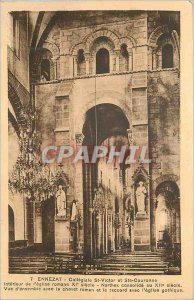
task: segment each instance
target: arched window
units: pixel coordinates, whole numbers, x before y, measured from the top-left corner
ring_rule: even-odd
[[[129,54],[127,49],[127,45],[126,44],[122,44],[121,47],[120,51],[119,64],[119,70],[122,71],[128,71],[129,63]]]
[[[100,48],[96,54],[96,74],[101,74],[108,73],[110,72],[109,61],[109,51],[107,49],[103,48],[101,48],[101,50]]]
[[[77,57],[77,68],[78,76],[85,75],[86,73],[86,65],[85,60],[84,51],[83,49],[79,49]]]
[[[41,80],[42,82],[49,81],[50,81],[50,61],[47,59],[43,59],[41,62]]]
[[[162,68],[173,68],[173,49],[172,45],[168,44],[166,44],[162,49]]]

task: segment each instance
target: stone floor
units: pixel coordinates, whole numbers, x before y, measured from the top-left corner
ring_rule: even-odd
[[[163,274],[168,274],[169,270],[168,267],[169,263],[165,258],[164,254],[160,253],[145,252],[125,253],[118,251],[118,252],[106,255],[101,258],[90,260],[85,260],[82,255],[76,254],[75,253],[65,254],[42,253],[40,252],[32,253],[21,252],[16,254],[12,253],[9,260],[9,273],[30,274],[81,274],[96,275],[100,274],[109,275],[124,275]]]

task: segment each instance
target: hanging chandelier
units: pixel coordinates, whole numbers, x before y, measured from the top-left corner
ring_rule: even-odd
[[[13,193],[23,193],[27,199],[34,201],[43,201],[47,199],[55,193],[57,188],[56,184],[57,178],[61,176],[62,169],[58,171],[54,174],[50,169],[48,165],[42,162],[41,157],[41,138],[39,134],[35,131],[35,127],[36,111],[30,106],[23,110],[23,114],[27,122],[26,128],[20,129],[19,144],[19,154],[16,162],[11,173],[9,175],[9,190]]]

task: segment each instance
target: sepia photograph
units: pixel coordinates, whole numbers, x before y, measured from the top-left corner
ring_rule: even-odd
[[[9,258],[9,274],[71,274],[94,275],[181,275],[180,147],[180,11],[152,10],[65,10],[63,11],[9,11],[7,18],[8,104],[9,180],[8,184],[9,196],[8,210]]]

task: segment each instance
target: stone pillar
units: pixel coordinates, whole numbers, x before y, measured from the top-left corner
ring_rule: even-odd
[[[65,73],[65,57],[64,56],[60,56],[60,79],[66,78],[65,77],[66,74]]]
[[[115,50],[116,66],[116,72],[119,72],[119,60],[120,52],[120,48],[119,50]]]
[[[55,252],[58,253],[68,253],[70,250],[70,224],[66,217],[57,217],[56,215],[55,220]]]
[[[158,220],[156,220],[157,198],[155,197],[151,197],[150,200],[150,215],[151,231],[151,249],[152,251],[156,251],[157,247],[157,243],[156,228],[156,221]]]
[[[96,257],[100,257],[100,244],[101,238],[100,240],[101,235],[100,224],[100,216],[99,212],[96,216]]]
[[[105,242],[104,244],[105,238],[105,232],[104,228],[105,220],[105,216],[104,211],[101,216],[102,218],[101,217],[102,221],[102,254],[106,253],[105,252]]]
[[[93,208],[89,208],[90,218],[90,231],[91,229],[90,234],[90,250],[91,258],[95,257],[94,256],[93,245],[93,210],[94,212]]]
[[[32,199],[27,199],[26,202],[26,229],[25,234],[28,246],[33,245],[34,243],[34,223],[35,225],[34,218],[34,201],[30,200]]]
[[[73,77],[74,75],[74,56],[72,57],[70,57],[70,70],[69,71],[70,77]]]
[[[85,53],[85,57],[86,67],[86,75],[89,75],[90,73],[90,57],[89,53]]]
[[[107,255],[108,251],[108,216],[107,207],[106,205],[105,212],[105,223],[106,233],[105,231],[106,236],[105,241],[106,239],[105,252]]]
[[[95,235],[94,233],[93,246],[93,257],[96,258],[97,253],[96,249],[97,251],[97,241],[96,243],[97,239],[96,240],[97,236],[97,232],[96,227],[97,229],[96,224],[96,213],[94,210],[93,215],[93,227],[94,231]]]
[[[133,69],[133,53],[131,48],[129,51],[128,69],[130,71],[134,70]]]
[[[28,241],[27,240],[28,238],[27,231],[28,227],[27,229],[27,210],[26,199],[23,195],[23,199],[24,211],[24,240]]]
[[[100,243],[100,257],[103,253],[103,214],[101,211],[99,221],[99,229]]]
[[[42,203],[39,201],[34,203],[35,207],[35,235],[34,242],[37,243],[42,243]]]
[[[73,73],[74,77],[77,77],[77,55],[74,55],[73,58],[74,64],[73,62],[74,72]]]
[[[80,220],[78,224],[79,230],[78,228],[79,233],[78,246],[78,251],[81,253],[83,253],[84,249],[84,225],[83,204],[83,170],[82,165],[81,163],[77,163],[75,167],[75,172],[74,170],[75,178],[75,184],[74,182],[75,188],[75,198],[78,202],[79,208],[79,212]],[[79,141],[81,144],[83,136],[79,136],[81,140]],[[78,145],[78,140],[77,143]]]
[[[107,248],[107,253],[111,252],[112,240],[112,227],[111,223],[112,225],[111,220],[111,211],[107,211],[107,235],[108,235],[107,239],[107,243],[108,247],[107,246],[108,250]]]
[[[55,60],[53,60],[53,78],[50,79],[52,80],[56,80],[57,78],[57,61]]]
[[[155,70],[157,69],[157,58],[156,51],[154,48],[152,51],[152,69]]]
[[[114,221],[114,215],[112,214],[111,222],[112,234],[112,247],[111,247],[113,252],[115,252],[115,228],[114,223],[115,219]]]

